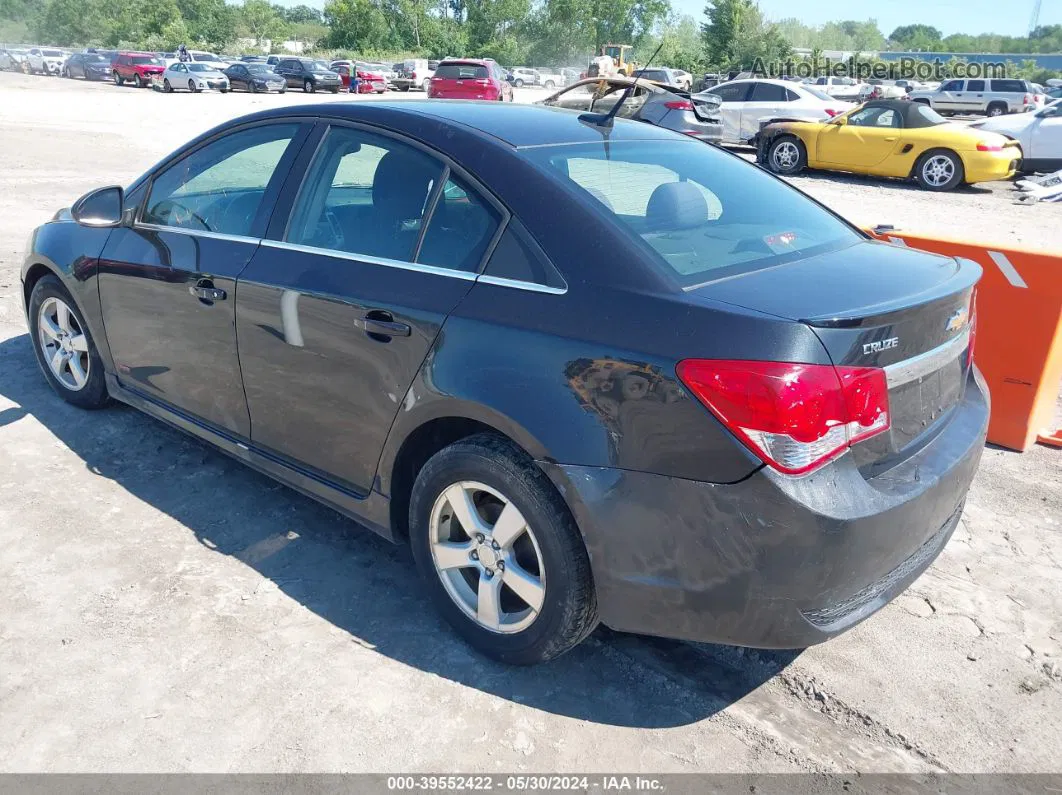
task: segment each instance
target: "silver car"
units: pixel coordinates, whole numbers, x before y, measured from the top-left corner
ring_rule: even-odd
[[[676,88],[648,81],[616,76],[604,78],[597,77],[581,80],[543,100],[539,104],[584,112],[608,113],[633,85],[632,93],[617,112],[617,117],[638,120],[688,135],[710,143],[720,142],[722,135],[722,123],[719,109],[722,101],[713,95],[700,95],[695,97]]]
[[[936,90],[914,90],[907,95],[910,100],[926,104],[941,113],[983,114],[992,117],[1006,114],[1032,111],[1038,109],[1030,82],[1021,79],[1005,78],[986,79],[956,79],[946,80]]]

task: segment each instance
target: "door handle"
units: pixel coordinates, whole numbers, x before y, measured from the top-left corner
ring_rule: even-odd
[[[884,137],[884,141],[889,142],[895,142],[898,138],[895,136]]]
[[[355,325],[365,331],[369,336],[375,338],[408,337],[411,333],[411,327],[404,323],[394,321],[393,316],[388,312],[375,310],[369,312],[366,316],[355,320]]]
[[[226,300],[227,294],[225,290],[214,287],[210,280],[201,280],[194,285],[189,285],[189,293],[200,300],[211,303],[215,301]]]

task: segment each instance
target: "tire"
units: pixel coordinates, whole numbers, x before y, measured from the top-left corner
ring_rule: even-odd
[[[50,274],[41,278],[34,286],[29,303],[29,312],[32,341],[35,357],[46,379],[54,391],[67,402],[85,409],[99,409],[109,402],[102,362],[95,344],[79,309],[57,276]],[[47,328],[64,332],[66,342],[57,342],[55,337],[42,330],[42,315],[48,317]],[[54,312],[60,305],[66,307],[68,318],[64,326],[62,320],[56,322]],[[59,376],[50,363],[58,354],[66,360],[58,366]],[[79,383],[72,363],[76,359],[84,383]],[[81,342],[75,350],[69,343],[80,338]],[[70,335],[67,330],[78,332]]]
[[[574,521],[556,489],[531,458],[504,439],[484,433],[462,440],[436,453],[419,472],[411,496],[409,521],[412,552],[428,591],[441,613],[470,645],[488,657],[508,664],[529,665],[555,658],[581,642],[597,625],[597,605],[588,556]],[[483,543],[475,540],[476,532],[466,533],[446,493],[457,495],[461,505],[468,505],[464,495],[475,494],[475,523],[485,533]],[[500,547],[492,544],[488,533],[498,529],[498,513],[502,506],[515,511],[516,529]],[[490,615],[479,610],[479,592],[495,582],[497,620],[485,620],[497,628],[490,629],[476,617]],[[457,565],[438,569],[436,556],[449,546],[450,557]],[[509,583],[521,583],[530,601],[519,596]]]
[[[807,167],[807,153],[803,142],[791,135],[784,135],[777,138],[769,145],[766,158],[768,167],[774,173],[787,176],[798,174]]]
[[[258,91],[256,84],[254,82],[250,82],[247,89],[249,93],[257,93]]]
[[[135,74],[133,80],[133,84],[135,88],[139,89],[143,87],[143,82],[141,77],[139,74]]]
[[[403,92],[407,92],[411,89],[409,85],[404,85],[399,88]]]
[[[315,93],[316,89],[315,84],[311,80],[307,79],[303,84],[303,89],[304,93]]]
[[[524,87],[524,81],[521,79],[516,79],[514,82],[515,87],[520,88]]]
[[[164,93],[173,93],[173,89],[172,86],[168,79],[164,79],[163,88]]]
[[[334,94],[334,95],[339,93],[339,89],[338,87],[334,87],[329,89],[330,93]]]
[[[114,84],[117,86],[123,86],[124,82],[123,78],[115,71],[112,75]]]
[[[994,102],[989,104],[986,110],[986,115],[989,117],[996,117],[1004,115],[1008,113],[1009,109],[1006,103],[998,102]]]
[[[554,89],[555,85],[554,81],[550,80],[546,80],[543,85],[545,89],[550,90]]]
[[[426,92],[427,92],[430,85],[430,78],[425,78],[421,84],[421,89]]]
[[[199,93],[199,89],[196,86],[193,80],[190,79],[188,82],[188,86],[189,92],[194,93]]]
[[[936,149],[925,152],[915,165],[914,176],[916,181],[922,188],[933,191],[948,191],[953,189],[964,182],[964,169],[961,159],[954,151],[943,149]]]

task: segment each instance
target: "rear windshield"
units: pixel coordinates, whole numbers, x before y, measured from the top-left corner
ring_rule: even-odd
[[[610,212],[620,225],[643,240],[654,251],[665,271],[687,289],[715,279],[774,265],[853,244],[862,239],[852,228],[782,181],[732,155],[698,143],[679,141],[631,141],[606,144],[563,145],[523,150],[525,156]]]
[[[834,101],[834,98],[828,94],[809,85],[803,85],[802,88],[811,95],[821,100],[830,101]]]
[[[637,75],[649,80],[660,82],[669,82],[669,77],[666,72],[659,70],[640,70]]]
[[[467,64],[441,64],[435,72],[435,78],[452,79],[484,79],[488,77],[488,71],[486,67],[481,65]]]

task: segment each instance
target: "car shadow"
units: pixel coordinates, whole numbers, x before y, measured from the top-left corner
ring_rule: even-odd
[[[352,640],[394,660],[481,691],[552,713],[602,724],[650,728],[676,727],[706,719],[749,693],[790,665],[799,652],[768,652],[633,636],[600,627],[586,642],[556,661],[530,668],[507,667],[481,657],[464,644],[436,614],[418,580],[408,548],[392,544],[351,521],[167,425],[120,404],[92,413],[68,405],[53,393],[36,366],[28,333],[0,342],[0,395],[15,406],[0,410],[0,428],[32,416],[81,459],[92,474],[115,481],[133,497],[174,518],[212,551],[240,560],[290,597],[351,636]]]

